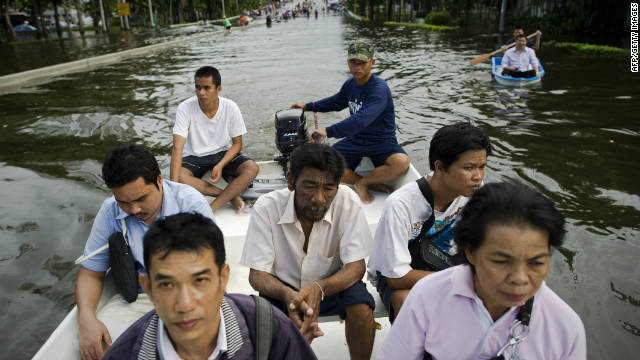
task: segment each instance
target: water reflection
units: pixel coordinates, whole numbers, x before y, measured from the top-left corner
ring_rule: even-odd
[[[426,173],[428,140],[440,126],[465,119],[481,126],[491,138],[494,151],[488,162],[487,181],[517,179],[534,185],[557,203],[568,218],[568,238],[563,248],[554,255],[548,283],[583,317],[588,333],[590,358],[629,358],[637,351],[637,330],[640,324],[637,308],[624,299],[640,299],[640,272],[636,264],[640,246],[640,191],[638,166],[640,124],[636,121],[638,80],[625,73],[625,59],[582,56],[546,48],[539,53],[549,74],[538,88],[512,89],[499,86],[490,80],[488,64],[470,67],[467,61],[495,45],[493,38],[460,33],[438,33],[408,29],[343,24],[338,16],[312,21],[301,19],[214,37],[84,73],[72,74],[21,93],[0,96],[0,235],[0,301],[8,304],[0,317],[2,323],[15,325],[11,331],[4,331],[0,343],[9,358],[31,356],[73,304],[73,288],[77,271],[69,263],[82,252],[95,213],[108,192],[100,177],[101,160],[108,149],[126,142],[140,142],[156,155],[166,175],[176,106],[193,93],[192,74],[202,64],[212,64],[221,69],[224,95],[239,103],[249,133],[244,137],[245,153],[258,160],[270,160],[275,155],[273,114],[294,102],[315,99],[336,93],[348,75],[345,59],[346,44],[356,38],[371,41],[377,50],[376,72],[389,83],[395,101],[399,140],[420,172]],[[106,49],[119,39],[95,39],[104,43],[85,52],[81,46],[69,45],[69,57]],[[321,127],[343,118],[345,113],[318,114]],[[160,40],[136,35],[132,46]],[[621,71],[602,73],[604,65]],[[187,28],[174,36],[192,34]]]

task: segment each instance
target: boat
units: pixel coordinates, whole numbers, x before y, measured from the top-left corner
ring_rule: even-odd
[[[227,260],[231,270],[226,292],[233,293],[256,294],[248,282],[249,269],[239,264],[249,222],[251,200],[247,200],[247,209],[238,215],[228,203],[215,213],[215,218],[224,235]],[[33,360],[41,360],[53,358],[71,360],[80,359],[78,341],[77,308],[75,305],[34,356]],[[344,325],[337,316],[327,316],[319,319],[321,329],[325,332],[325,336],[315,339],[311,346],[320,359],[348,358],[348,351],[344,334]],[[282,166],[276,161],[258,162],[260,171],[250,190],[242,195],[247,199],[256,198],[268,192],[286,187],[286,183]],[[365,216],[373,235],[382,213],[383,205],[389,194],[373,192],[375,200],[371,204],[363,205]],[[366,274],[364,280],[370,293],[374,296],[376,303],[374,317],[381,323],[385,324],[383,331],[377,331],[375,349],[380,345],[388,328],[387,314],[375,288],[367,281]],[[406,173],[388,184],[391,188],[396,189],[406,183],[417,180],[421,174],[411,165]],[[116,293],[115,286],[108,275],[107,277],[98,307],[98,312]],[[364,176],[375,168],[368,158],[364,158],[356,172]],[[119,334],[111,334],[114,342]]]
[[[536,76],[527,78],[516,78],[509,76],[502,75],[502,57],[492,57],[492,65],[491,72],[494,78],[499,84],[507,86],[514,86],[519,87],[531,85],[539,83],[546,73],[539,59],[537,59],[539,68],[540,76]]]
[[[26,32],[36,32],[37,30],[37,28],[29,24],[28,21],[26,21],[22,24],[14,27],[14,31],[17,32],[21,33]]]

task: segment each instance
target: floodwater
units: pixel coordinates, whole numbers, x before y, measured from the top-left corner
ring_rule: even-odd
[[[461,33],[442,34],[418,30],[373,27],[347,22],[339,17],[322,17],[318,20],[301,18],[285,23],[274,23],[273,28],[255,27],[188,44],[85,73],[72,74],[16,94],[0,95],[0,288],[1,358],[30,358],[72,307],[76,270],[70,264],[82,251],[100,202],[110,194],[100,179],[100,164],[106,151],[121,143],[138,142],[153,151],[167,176],[176,105],[193,94],[192,74],[200,65],[211,64],[222,70],[223,95],[238,102],[249,132],[244,138],[245,152],[256,160],[269,160],[275,155],[273,114],[294,102],[317,99],[335,93],[347,77],[345,45],[357,38],[372,42],[377,50],[376,74],[387,80],[394,96],[399,140],[420,172],[426,173],[428,140],[440,126],[462,120],[474,122],[490,135],[494,151],[489,160],[486,182],[515,179],[529,183],[554,200],[567,217],[568,236],[562,250],[554,253],[547,283],[580,314],[587,330],[589,359],[634,358],[640,350],[640,166],[640,105],[640,76],[629,72],[628,58],[595,56],[547,47],[538,52],[548,74],[540,86],[528,89],[505,88],[490,80],[488,64],[470,67],[468,60],[495,47],[495,37]],[[319,114],[320,127],[342,119],[345,113]]]

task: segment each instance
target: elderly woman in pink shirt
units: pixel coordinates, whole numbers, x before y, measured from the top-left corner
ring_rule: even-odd
[[[411,291],[387,338],[377,354],[378,359],[479,359],[534,359],[539,360],[562,359],[586,359],[586,340],[584,327],[578,315],[543,282],[550,268],[551,247],[560,247],[564,237],[564,218],[551,201],[533,189],[516,182],[488,184],[480,188],[466,204],[456,228],[455,243],[465,254],[468,264],[456,266],[433,274],[419,281]]]

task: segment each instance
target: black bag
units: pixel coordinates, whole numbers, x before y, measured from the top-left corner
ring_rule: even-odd
[[[441,250],[431,239],[440,234],[440,231],[434,234],[427,235],[427,231],[432,227],[435,222],[434,207],[434,197],[428,183],[424,177],[422,177],[416,181],[423,195],[431,207],[431,215],[423,224],[419,234],[416,239],[409,243],[408,247],[411,257],[411,268],[419,270],[438,271],[460,264],[464,262],[464,256],[461,252],[453,256]]]
[[[113,233],[109,238],[109,254],[111,273],[118,291],[129,304],[137,300],[138,293],[138,287],[137,272],[131,250],[125,238],[126,234],[126,226],[122,220],[124,234],[120,232]]]

